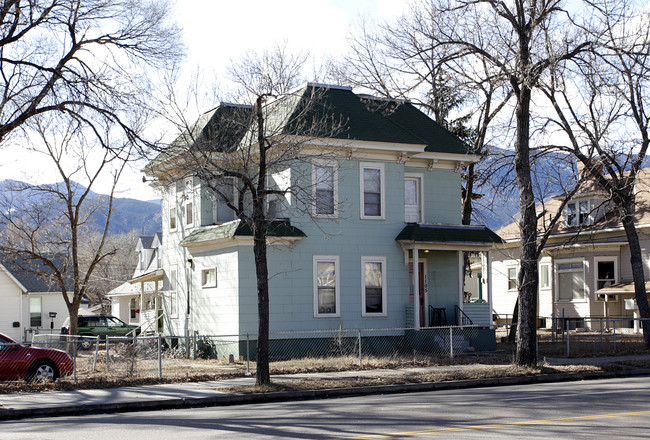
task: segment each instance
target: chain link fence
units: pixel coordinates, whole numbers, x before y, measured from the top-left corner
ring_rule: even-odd
[[[549,317],[544,319],[550,327],[537,329],[537,345],[538,359],[545,357],[578,357],[607,356],[619,354],[648,353],[644,340],[643,331],[643,322],[650,322],[646,319],[625,317]],[[498,339],[502,342],[506,342],[511,328],[517,324],[507,323],[497,328],[496,333]]]
[[[107,338],[41,334],[34,336],[31,346],[62,350],[68,353],[73,364],[68,380],[78,380],[96,378],[211,378],[249,374],[255,372],[256,335],[218,335],[111,337]],[[371,329],[339,329],[322,331],[270,333],[269,354],[272,369],[286,371],[290,368],[324,363],[333,368],[413,361],[437,362],[470,353],[496,350],[495,329],[468,326],[459,327]],[[646,351],[641,331],[642,320],[627,318],[599,318],[556,318],[549,329],[538,329],[538,357],[551,356],[572,357]],[[0,361],[4,363],[9,352],[7,344],[0,344]],[[500,339],[508,332],[506,326],[498,329],[496,336]]]
[[[158,378],[213,377],[227,375],[251,374],[255,369],[255,358],[257,346],[256,335],[217,335],[167,336],[111,337],[107,338],[41,334],[34,337],[30,346],[62,350],[69,354],[74,366],[69,378],[73,380],[98,378],[154,377]],[[334,368],[349,365],[361,365],[378,360],[397,361],[424,358],[431,360],[454,357],[464,353],[480,350],[494,350],[494,330],[468,326],[425,328],[417,330],[407,328],[387,329],[341,329],[322,331],[270,333],[269,352],[272,369],[274,364],[283,366],[324,360]]]

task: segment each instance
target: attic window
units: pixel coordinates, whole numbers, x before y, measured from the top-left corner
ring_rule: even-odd
[[[565,219],[567,227],[573,227],[592,224],[591,211],[591,200],[582,200],[567,203],[565,210]]]

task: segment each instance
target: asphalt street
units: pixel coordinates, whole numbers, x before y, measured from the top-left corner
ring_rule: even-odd
[[[575,382],[550,383],[387,395],[371,395],[333,399],[285,402],[218,407],[91,415],[74,417],[38,418],[0,422],[0,437],[4,440],[27,439],[89,439],[97,440],[146,439],[168,440],[191,439],[309,439],[482,438],[646,438],[650,428],[650,382],[647,377],[635,377]]]

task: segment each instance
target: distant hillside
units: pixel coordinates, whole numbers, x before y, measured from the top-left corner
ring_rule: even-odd
[[[128,232],[135,230],[146,235],[150,235],[161,230],[161,208],[160,201],[145,201],[129,198],[123,198],[115,197],[113,201],[113,211],[109,228],[111,234]],[[15,203],[16,198],[20,200],[22,204],[42,203],[45,197],[39,193],[30,192],[10,193],[9,188],[22,183],[11,180],[4,180],[0,182],[0,195],[13,198]],[[99,194],[92,192],[89,195],[89,205],[93,205],[107,199],[106,195]],[[93,219],[98,229],[103,227],[105,220],[105,211],[94,214]]]
[[[478,169],[484,173],[484,178],[488,180],[475,189],[476,193],[483,195],[474,202],[473,224],[483,224],[495,231],[519,218],[519,211],[518,192],[512,154],[504,150],[495,149],[492,155],[478,165]],[[531,166],[532,170],[533,183],[536,196],[546,198],[560,194],[575,184],[575,161],[560,153],[539,155]]]

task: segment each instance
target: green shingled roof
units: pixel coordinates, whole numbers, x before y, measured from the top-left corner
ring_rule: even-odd
[[[192,232],[180,242],[181,245],[188,245],[224,239],[232,239],[238,237],[253,237],[253,232],[249,225],[241,220],[237,220],[220,225],[209,227],[203,227]],[[283,220],[279,221],[270,221],[268,224],[268,237],[299,238],[306,237],[305,233],[299,229],[293,226],[292,227],[288,221]]]
[[[421,224],[409,224],[396,236],[396,241],[404,241],[428,243],[458,244],[463,243],[480,243],[491,244],[503,243],[503,240],[495,233],[485,226],[463,225]]]
[[[272,136],[277,134],[307,136],[313,138],[329,138],[401,144],[425,145],[425,151],[459,154],[468,154],[471,150],[469,146],[437,123],[409,102],[374,99],[356,94],[348,87],[330,86],[310,84],[297,91],[270,103],[265,106],[265,120],[267,135]],[[250,106],[223,103],[218,107],[200,116],[197,121],[171,144],[167,151],[158,156],[152,163],[159,163],[189,148],[209,148],[215,151],[230,151],[240,143],[254,143],[257,138],[254,125],[255,119]],[[338,130],[331,129],[339,126]]]

